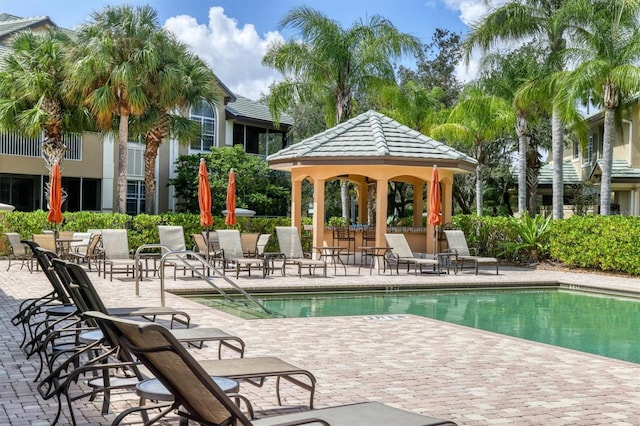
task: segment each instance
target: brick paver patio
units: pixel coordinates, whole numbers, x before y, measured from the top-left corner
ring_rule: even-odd
[[[318,381],[315,403],[318,407],[369,400],[379,400],[394,406],[456,421],[459,425],[640,425],[640,365],[471,329],[411,315],[394,316],[245,320],[208,308],[167,292],[167,305],[188,311],[197,325],[219,327],[244,339],[247,344],[246,356],[277,356],[313,372]],[[48,285],[42,272],[31,273],[13,266],[8,273],[6,261],[0,261],[0,407],[0,424],[23,425],[46,425],[55,412],[55,401],[44,401],[38,396],[34,380],[38,360],[26,358],[19,346],[21,331],[9,323],[21,299],[46,293]],[[382,285],[391,289],[414,285],[492,284],[558,282],[581,286],[598,286],[634,291],[640,290],[640,280],[591,274],[512,268],[502,268],[499,277],[489,273],[434,276],[378,275],[350,268],[347,276],[333,276],[331,267],[329,278],[288,276],[242,277],[236,282],[244,288],[285,287],[303,288]],[[158,279],[146,279],[141,284],[141,297],[135,296],[133,282],[129,280],[106,281],[91,272],[91,277],[108,306],[158,305],[160,301]],[[77,401],[74,405],[79,424],[110,424],[117,412],[138,402],[134,393],[122,392],[114,396],[109,415],[100,415],[101,399]],[[260,389],[244,383],[240,389],[258,410],[274,411],[277,407],[273,380]],[[284,386],[285,410],[305,403],[305,392]],[[167,280],[167,288],[206,288],[202,283],[191,279]],[[211,345],[201,350],[192,350],[197,359],[215,359],[217,348]],[[140,416],[132,415],[127,420],[133,424],[140,424]]]

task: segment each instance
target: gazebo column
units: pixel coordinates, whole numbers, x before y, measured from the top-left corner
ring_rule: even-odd
[[[388,190],[388,178],[377,179],[376,198],[376,246],[386,246],[386,242],[384,235],[387,230],[387,223],[386,225],[388,204],[387,200]]]
[[[419,183],[417,182],[412,184],[413,192],[413,226],[418,227],[422,226],[423,200],[423,183],[421,182]]]
[[[324,228],[325,206],[325,179],[315,179],[314,184],[313,209],[314,207],[313,222],[313,247],[322,247],[324,238]],[[317,254],[313,251],[312,255],[314,259],[317,258]]]
[[[300,232],[302,228],[302,188],[302,180],[296,178],[292,180],[292,189],[291,212],[292,226],[296,227]]]

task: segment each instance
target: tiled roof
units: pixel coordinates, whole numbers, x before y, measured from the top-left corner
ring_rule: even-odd
[[[35,27],[41,25],[54,25],[48,16],[40,16],[28,18],[22,18],[7,14],[0,14],[0,40],[18,31],[19,31]]]
[[[563,183],[566,185],[572,185],[581,183],[581,180],[572,162],[573,161],[563,161]],[[539,181],[539,185],[552,185],[553,181],[553,163],[549,163],[540,168]],[[517,182],[518,172],[517,167],[514,174],[514,177]]]
[[[262,121],[266,123],[273,123],[273,117],[270,112],[268,106],[259,102],[237,95],[236,100],[227,104],[225,108],[227,112],[227,116],[234,119],[237,118],[242,118]],[[294,120],[290,115],[283,113],[280,117],[280,123],[286,125],[293,125]]]
[[[463,164],[465,169],[470,170],[475,169],[476,160],[458,151],[443,143],[430,138],[380,113],[371,110],[323,132],[288,147],[268,157],[269,162],[281,162],[302,158],[309,159],[350,158],[387,159],[428,160],[434,164],[455,162],[459,165]]]
[[[612,176],[612,179],[640,179],[640,169],[630,167],[626,160],[613,159],[612,164],[612,168],[611,172]],[[597,167],[601,170],[602,168],[602,159],[597,160]]]

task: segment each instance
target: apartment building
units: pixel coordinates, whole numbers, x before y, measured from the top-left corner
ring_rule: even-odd
[[[588,213],[598,214],[604,131],[604,112],[600,111],[588,117],[589,130],[585,147],[576,140],[565,144],[563,159],[564,203],[564,216],[568,217],[575,213],[577,203],[586,198],[589,205],[581,207]],[[622,109],[621,119],[615,129],[613,152],[611,214],[634,216],[640,216],[640,99],[636,98]],[[542,206],[545,211],[551,211],[552,200],[553,164],[547,164],[541,170],[539,179],[538,194],[542,196]]]
[[[204,153],[216,148],[241,144],[246,152],[265,157],[289,145],[288,132],[294,122],[290,116],[283,114],[278,128],[274,127],[274,122],[267,106],[233,93],[222,81],[218,81],[221,95],[215,105],[206,104],[199,108],[192,108],[188,116],[201,125],[200,138],[189,146],[180,145],[177,140],[169,139],[161,144],[155,168],[156,184],[156,211],[160,212],[173,210],[176,205],[173,188],[166,185],[174,175],[174,163],[180,155]],[[117,142],[112,135],[90,132],[79,134],[66,134],[64,139],[68,148],[63,165],[62,185],[68,196],[63,206],[63,211],[114,211],[117,186]],[[28,211],[47,208],[44,190],[49,175],[40,151],[41,138],[32,139],[13,134],[0,133],[0,202],[14,205],[17,210]],[[129,142],[128,161],[127,213],[136,214],[144,211],[144,143]],[[37,32],[56,25],[46,16],[26,18],[0,13],[0,57],[11,53],[9,47],[11,36],[17,32],[28,30]]]

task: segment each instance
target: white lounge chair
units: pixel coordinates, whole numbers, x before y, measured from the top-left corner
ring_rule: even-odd
[[[255,267],[262,270],[263,264],[263,259],[259,258],[248,258],[244,256],[240,232],[237,230],[218,230],[217,233],[225,270],[231,267],[236,271],[236,278],[238,278],[240,270],[243,269],[247,270],[249,275],[251,274],[251,268]],[[256,235],[256,242],[258,233]]]
[[[297,265],[299,276],[301,276],[302,267],[309,267],[309,274],[312,275],[311,268],[322,267],[323,269],[323,276],[327,277],[327,266],[325,261],[321,260],[311,259],[309,254],[305,255],[303,251],[297,227],[276,227],[276,232],[280,250],[284,255],[283,275],[287,264]]]
[[[454,263],[455,261],[456,273],[458,269],[459,264],[462,271],[464,263],[473,263],[475,267],[475,274],[478,274],[479,265],[495,265],[497,276],[499,272],[499,263],[497,259],[493,257],[485,257],[472,255],[468,247],[465,235],[462,230],[444,230],[449,248],[448,250],[455,254],[455,257],[451,258]]]
[[[175,226],[159,225],[158,228],[160,244],[162,245],[162,254],[164,255],[170,252],[184,252],[187,250],[184,236],[184,231],[182,226]],[[181,254],[176,254],[166,261],[164,266],[173,266],[174,270],[174,281],[176,278],[177,269],[182,269],[184,275],[186,275],[187,270],[191,271],[193,275],[193,270],[201,269],[204,274],[205,266],[201,261],[190,259],[188,254],[183,253]]]
[[[111,282],[115,272],[125,273],[127,276],[131,272],[134,278],[136,273],[140,270],[140,265],[131,257],[129,249],[127,233],[126,229],[104,229],[101,231],[102,237],[102,245],[104,258],[103,261],[103,270],[105,278],[109,274]]]
[[[440,270],[440,264],[437,259],[416,257],[412,251],[408,243],[404,234],[384,234],[388,245],[390,247],[391,253],[387,255],[387,260],[395,263],[396,269],[396,273],[399,274],[399,264],[407,264],[407,271],[409,271],[410,266],[413,265],[415,275],[417,275],[419,269],[421,273],[424,266],[428,266],[436,269],[439,274]]]

